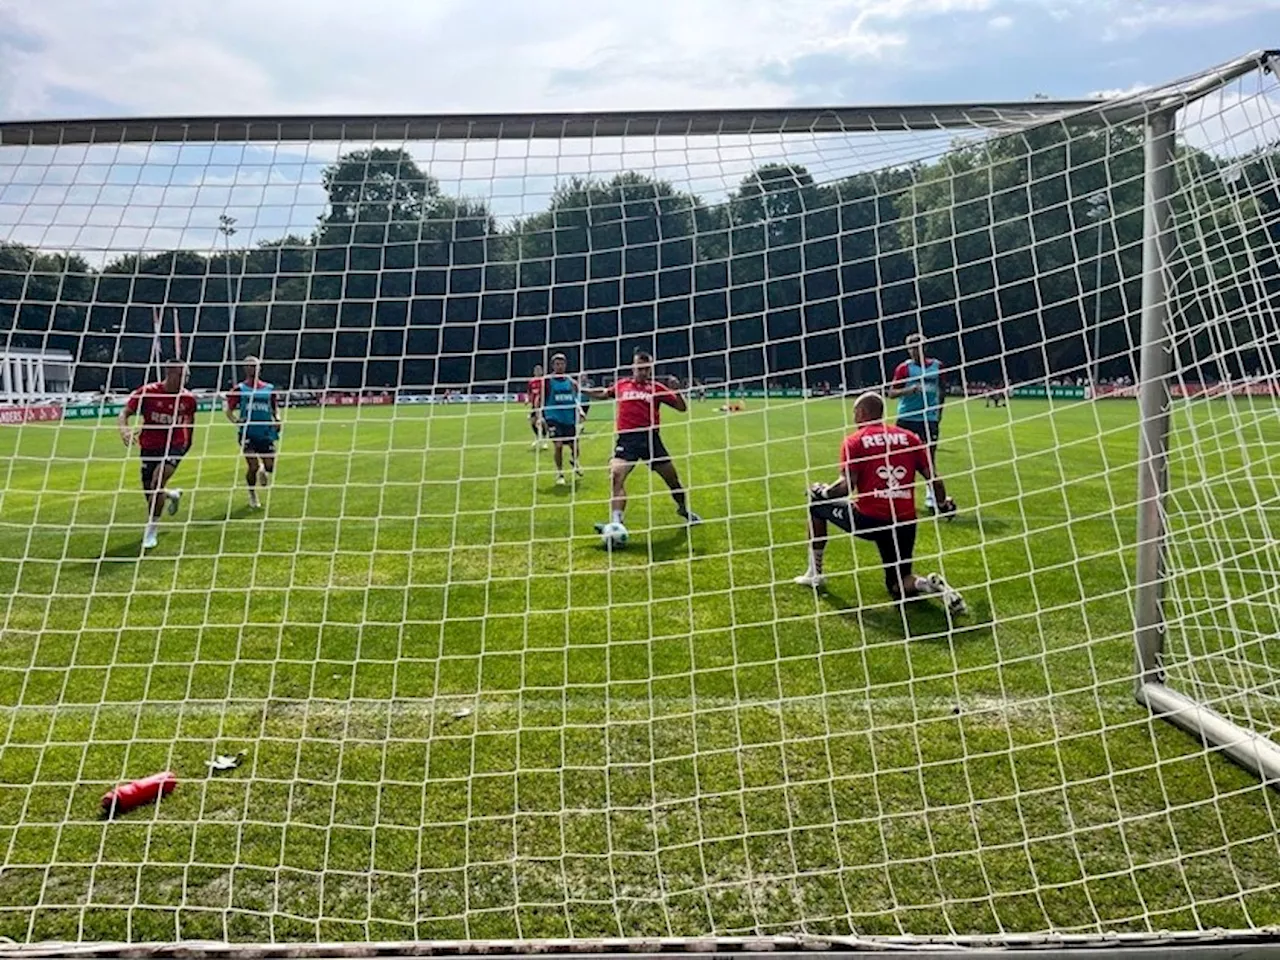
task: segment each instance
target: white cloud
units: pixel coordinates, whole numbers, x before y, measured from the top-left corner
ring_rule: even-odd
[[[801,77],[815,62],[861,100],[894,97],[897,83],[917,71],[998,58],[1001,37],[1028,10],[1120,37],[1155,29],[1188,29],[1280,8],[1280,0],[780,0],[648,0],[636,4],[588,0],[491,0],[481,14],[473,0],[223,0],[218,5],[157,0],[0,0],[0,117],[94,114],[369,113],[768,106],[825,98],[826,87]],[[311,229],[324,202],[318,170],[348,144],[294,144],[237,149],[142,145],[57,150],[0,151],[0,239],[121,249],[181,245],[206,247],[217,240],[217,215],[226,209],[239,218],[244,242]],[[924,136],[771,142],[764,138],[721,138],[698,141],[415,143],[410,149],[448,192],[484,197],[502,217],[540,211],[557,182],[576,174],[606,177],[621,169],[649,170],[715,201],[759,163],[785,156],[806,165],[818,179],[936,154],[951,137],[940,130],[936,144]],[[1239,91],[1184,117],[1187,141],[1238,153],[1274,130],[1275,106]],[[1119,78],[1105,73],[1099,84],[1165,70],[1158,53]],[[938,100],[964,96],[939,80]],[[1142,86],[1104,90],[1106,96],[1132,96]]]
[[[1280,11],[1280,0],[1178,0],[1174,2],[1152,2],[1148,0],[1110,0],[1111,15],[1105,35],[1110,40],[1154,29],[1203,27],[1214,24],[1220,24],[1271,11]]]
[[[370,0],[355,6],[345,0],[225,0],[215,5],[153,0],[123,0],[110,4],[70,0],[0,0],[8,41],[0,37],[0,112],[10,117],[65,115],[69,105],[109,103],[119,110],[141,114],[495,110],[771,105],[789,102],[793,93],[778,69],[814,52],[849,56],[853,72],[869,59],[904,50],[940,16],[988,12],[999,0],[670,0],[628,4],[581,0],[493,0],[481,14],[472,0]]]
[[[473,0],[259,0],[222,0],[217,4],[146,0],[0,0],[0,115],[12,118],[110,112],[144,114],[409,112],[777,105],[823,96],[823,88],[803,84],[790,68],[815,53],[848,61],[840,80],[874,92],[937,61],[937,47],[970,17],[974,26],[1005,32],[1024,9],[1092,25],[1113,40],[1160,28],[1196,28],[1280,10],[1280,0],[803,0],[647,0],[640,4],[585,0],[491,0],[480,9]],[[912,54],[926,48],[933,51],[926,61],[913,61]],[[975,52],[952,51],[955,59]]]
[[[1120,99],[1131,97],[1150,89],[1150,85],[1139,82],[1124,88],[1108,88],[1091,92],[1085,95],[1089,98]]]
[[[914,22],[918,28],[921,23],[951,14],[986,12],[995,5],[995,0],[861,0],[861,2],[845,5],[852,8],[847,29],[837,36],[819,38],[814,44],[815,49],[840,52],[852,57],[879,57],[892,50],[904,48],[910,43],[910,34],[902,25],[907,22]]]

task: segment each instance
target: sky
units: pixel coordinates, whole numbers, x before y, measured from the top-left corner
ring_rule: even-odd
[[[149,0],[0,0],[0,118],[196,113],[513,111],[542,109],[655,108],[1010,99],[1041,93],[1065,98],[1172,79],[1263,46],[1280,46],[1280,0],[643,0],[488,0],[220,0],[219,4]]]
[[[642,0],[223,0],[211,4],[166,0],[0,0],[0,120],[190,114],[515,112],[540,110],[776,106],[1071,98],[1130,90],[1180,77],[1264,46],[1280,46],[1280,0]],[[263,152],[207,155],[199,176],[177,175],[178,155],[154,149],[144,157],[117,155],[109,165],[129,169],[92,172],[82,157],[72,179],[88,183],[156,180],[155,164],[168,171],[159,186],[205,188],[207,202],[184,195],[137,204],[168,232],[163,237],[112,230],[112,246],[206,243],[219,206],[236,205],[232,187],[277,187],[278,203],[245,191],[237,208],[250,234],[314,222],[315,186],[303,184],[327,158],[321,149],[308,156],[311,166]],[[446,181],[486,180],[489,194],[512,194],[504,208],[515,215],[541,203],[556,177],[583,170],[584,165],[517,154],[501,167],[492,153],[471,156],[472,169],[433,149]],[[0,233],[28,240],[42,227],[29,174],[21,174],[0,155]],[[728,189],[739,175],[732,163],[760,153],[737,145],[723,154],[674,158],[688,170],[703,163]],[[59,184],[45,157],[27,155],[41,187]],[[94,204],[113,213],[132,204],[100,194]],[[1247,116],[1216,137],[1258,126],[1257,117]],[[184,227],[198,228],[205,240],[172,239]],[[1241,102],[1223,101],[1213,110],[1240,110]],[[847,161],[826,156],[832,174]],[[53,217],[67,214],[65,195]]]

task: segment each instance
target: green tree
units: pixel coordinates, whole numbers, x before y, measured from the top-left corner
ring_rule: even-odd
[[[0,333],[8,344],[18,348],[67,350],[78,356],[87,331],[94,286],[93,271],[82,257],[74,254],[46,253],[25,245],[0,242]]]

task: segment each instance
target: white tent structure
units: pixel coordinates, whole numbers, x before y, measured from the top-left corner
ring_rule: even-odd
[[[72,381],[73,355],[67,351],[34,349],[0,348],[0,402],[25,403],[62,397],[70,393]]]

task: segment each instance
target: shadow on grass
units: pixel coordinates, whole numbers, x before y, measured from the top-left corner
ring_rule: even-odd
[[[1016,523],[1007,518],[990,515],[985,515],[972,511],[967,512],[961,511],[949,520],[938,520],[938,526],[941,531],[950,528],[962,528],[968,530],[975,530],[984,535],[1008,531],[1016,526],[1019,530],[1023,526],[1020,522]]]
[[[642,550],[644,558],[650,563],[669,561],[690,555],[687,546],[689,538],[689,527],[673,527],[665,537],[643,540],[633,539],[628,546],[616,548],[617,553],[624,551],[635,555],[639,560]],[[601,543],[598,548],[603,552],[611,552]]]
[[[228,510],[226,517],[227,520],[242,520],[248,518],[265,518],[266,512],[265,508],[253,508],[247,502],[243,502],[234,509]]]
[[[63,590],[70,584],[76,583],[79,578],[87,578],[88,582],[104,580],[115,580],[125,576],[133,577],[139,561],[144,559],[141,536],[130,539],[108,542],[98,556],[65,561],[62,568],[60,583]]]
[[[143,556],[141,536],[130,539],[108,544],[102,553],[100,558],[80,561],[77,565],[83,567],[97,567],[102,561],[115,560],[139,560]]]
[[[660,539],[649,539],[648,548],[650,562],[670,561],[676,559],[677,555],[688,556],[687,546],[689,535],[687,527],[679,527],[673,529],[668,535]]]
[[[972,604],[967,614],[952,618],[936,598],[919,597],[902,603],[890,602],[886,593],[872,599],[873,606],[858,607],[856,592],[846,593],[839,589],[834,590],[827,586],[820,596],[844,617],[856,621],[863,632],[927,643],[951,643],[992,637],[992,623],[990,605],[985,597]]]

